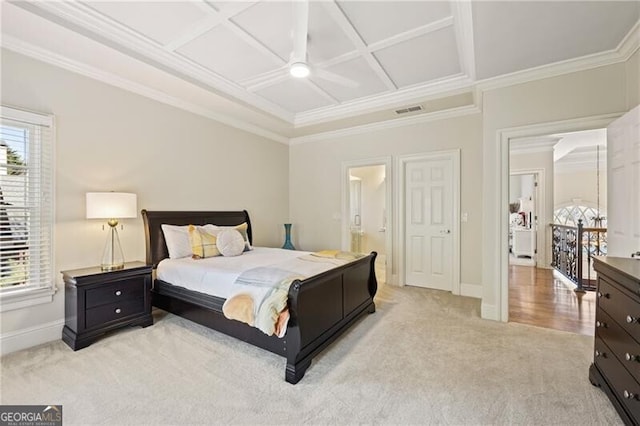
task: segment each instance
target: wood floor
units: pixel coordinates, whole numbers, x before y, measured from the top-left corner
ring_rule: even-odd
[[[526,266],[510,265],[509,270],[509,321],[582,334],[587,335],[594,335],[595,311],[596,298],[595,292],[577,293],[567,287],[563,282],[565,278],[553,270],[530,267]]]

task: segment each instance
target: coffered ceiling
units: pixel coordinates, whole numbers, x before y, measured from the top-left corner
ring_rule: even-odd
[[[2,2],[3,47],[43,58],[43,50],[50,52],[61,62],[84,65],[209,111],[212,115],[242,121],[286,138],[302,133],[296,130],[360,116],[417,104],[424,106],[437,98],[471,93],[476,83],[534,68],[615,52],[639,23],[640,1],[503,2],[483,1],[311,1],[309,5],[307,49],[311,75],[305,79],[293,78],[288,71],[293,44],[294,15],[292,1],[212,1]]]

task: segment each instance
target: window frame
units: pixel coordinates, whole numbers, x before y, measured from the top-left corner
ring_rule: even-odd
[[[40,138],[39,144],[49,143],[50,158],[49,171],[49,176],[41,175],[41,183],[47,184],[50,188],[50,209],[47,220],[50,242],[48,253],[50,266],[48,277],[41,281],[39,286],[29,285],[14,289],[10,287],[0,290],[0,312],[4,312],[52,302],[57,289],[54,272],[55,268],[55,252],[54,248],[55,234],[55,137],[55,120],[53,115],[32,112],[1,105],[0,110],[0,118],[13,121],[22,122],[31,126],[48,127],[50,136],[44,140]]]

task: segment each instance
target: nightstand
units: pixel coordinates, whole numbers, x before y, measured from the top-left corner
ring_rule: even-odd
[[[100,267],[86,268],[62,272],[65,285],[65,326],[62,333],[62,340],[75,351],[88,346],[105,333],[126,326],[139,326],[146,327],[153,324],[151,313],[151,295],[152,267],[140,262],[127,262],[123,269],[112,271],[102,271]]]

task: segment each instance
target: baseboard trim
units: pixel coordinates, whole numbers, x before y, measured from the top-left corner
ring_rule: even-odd
[[[460,283],[460,295],[468,297],[479,298],[477,299],[482,299],[482,287],[480,284]]]
[[[0,356],[42,344],[61,339],[61,335],[64,324],[64,319],[54,321],[36,326],[10,332],[0,335]]]
[[[482,303],[481,306],[481,318],[486,319],[498,321],[502,320],[501,319],[499,313],[496,306],[490,304]]]

